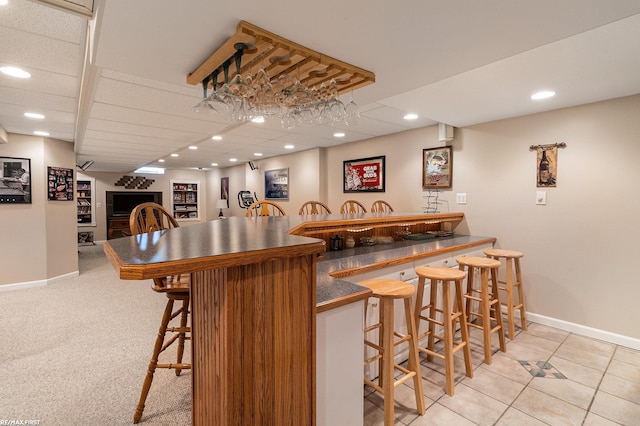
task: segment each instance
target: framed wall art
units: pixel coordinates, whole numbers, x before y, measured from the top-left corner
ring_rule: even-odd
[[[221,194],[220,199],[225,200],[226,202],[226,208],[229,208],[229,177],[222,177],[221,180]]]
[[[451,146],[423,149],[423,170],[422,175],[423,189],[444,189],[452,187],[453,159]]]
[[[343,193],[366,192],[385,192],[385,156],[379,156],[360,159],[348,160],[343,162]]]
[[[24,158],[0,157],[0,204],[6,204],[31,203],[31,183],[30,176],[31,172],[30,165],[30,159]]]
[[[55,201],[72,201],[74,198],[74,188],[73,169],[55,167],[47,166],[48,192],[48,200]]]
[[[288,200],[289,197],[288,186],[289,175],[288,168],[284,168],[269,171],[265,171],[265,199],[282,200]]]

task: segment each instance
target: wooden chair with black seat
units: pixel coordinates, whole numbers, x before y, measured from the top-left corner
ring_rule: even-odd
[[[318,201],[306,201],[301,207],[299,211],[299,215],[308,215],[327,214],[331,214],[331,211],[327,205],[322,202]]]
[[[375,212],[393,212],[394,210],[391,206],[390,204],[383,200],[376,200],[372,205],[370,210],[372,213]]]
[[[344,214],[367,213],[367,209],[363,204],[356,200],[347,200],[341,205],[340,210],[340,214]]]
[[[287,214],[282,207],[278,204],[271,201],[261,200],[253,203],[247,210],[246,217],[273,216],[284,216]]]
[[[166,294],[167,301],[149,365],[137,407],[134,414],[134,423],[138,423],[141,419],[156,368],[165,368],[174,369],[176,375],[180,375],[182,370],[191,369],[191,365],[183,362],[184,349],[186,340],[190,340],[190,329],[188,322],[190,291],[190,275],[179,275],[153,279],[152,289],[157,292]],[[159,204],[148,202],[136,206],[130,216],[130,228],[133,235],[143,234],[166,229],[178,227],[178,222]],[[158,363],[159,355],[177,341],[178,346],[175,363]],[[179,316],[179,326],[170,328],[169,323]],[[179,302],[179,307],[174,311],[174,302]],[[166,344],[167,332],[172,334]]]

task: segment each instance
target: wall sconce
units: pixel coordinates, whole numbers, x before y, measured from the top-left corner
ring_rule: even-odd
[[[218,208],[220,209],[218,218],[219,217],[224,217],[222,209],[225,208],[227,208],[227,200],[223,199],[219,199],[216,203],[216,208]]]

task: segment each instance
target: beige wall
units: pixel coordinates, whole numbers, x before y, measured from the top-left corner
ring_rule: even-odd
[[[636,187],[640,174],[637,163],[640,158],[640,95],[469,127],[454,131],[453,189],[440,191],[441,211],[463,211],[467,217],[457,230],[465,233],[498,237],[498,246],[524,251],[524,278],[529,311],[536,315],[634,338],[640,340],[635,311],[640,292],[633,269],[637,255],[640,232],[634,221],[640,216],[640,201]],[[206,219],[216,218],[218,210],[209,208],[219,196],[220,177],[230,176],[231,210],[224,215],[244,215],[237,205],[237,192],[245,188],[264,196],[264,170],[289,167],[291,197],[283,205],[292,215],[307,198],[325,200],[334,211],[347,198],[358,198],[368,205],[377,198],[385,198],[399,211],[421,211],[426,203],[421,185],[422,149],[439,146],[437,126],[325,149],[316,149],[258,161],[259,170],[251,171],[246,164],[211,172],[182,172],[158,178],[150,190],[168,191],[170,179],[196,177],[206,185],[203,189]],[[3,274],[0,283],[15,283],[47,278],[52,247],[67,255],[71,266],[60,267],[69,271],[78,270],[75,248],[69,249],[68,235],[75,237],[75,208],[45,201],[44,184],[33,185],[33,205],[0,205],[0,222],[3,247],[10,247],[0,259]],[[346,160],[386,154],[386,193],[342,194],[342,162]],[[72,148],[66,153],[71,158],[54,165],[42,156],[58,156],[62,145],[37,138],[11,135],[10,144],[0,145],[0,155],[32,158],[32,181],[43,182],[46,165],[72,167]],[[568,147],[559,151],[557,188],[547,188],[547,206],[535,205],[535,154],[528,146],[566,141]],[[108,188],[113,189],[117,174],[85,173],[96,178],[99,198]],[[467,193],[467,205],[454,204],[457,192]],[[97,210],[98,224],[105,222],[103,197],[103,208]],[[66,229],[51,231],[54,222]],[[99,232],[95,239],[105,239]]]
[[[640,340],[635,311],[640,292],[632,267],[637,256],[640,229],[633,224],[640,215],[640,199],[635,188],[640,179],[640,169],[637,164],[640,157],[640,95],[458,129],[453,140],[453,189],[440,191],[440,212],[465,212],[465,220],[456,230],[461,233],[497,237],[497,247],[516,249],[525,252],[523,263],[528,309],[539,320],[550,319]],[[422,186],[422,149],[446,145],[439,141],[437,125],[384,137],[262,160],[257,171],[246,170],[248,188],[262,196],[264,170],[290,167],[291,201],[284,203],[288,212],[295,212],[304,200],[316,198],[327,202],[335,212],[344,200],[355,197],[368,207],[378,198],[388,200],[397,211],[422,211],[427,204]],[[346,194],[342,193],[342,172],[343,160],[386,155],[386,193]],[[558,186],[547,189],[547,205],[536,205],[536,154],[528,146],[566,142],[567,148],[558,150]],[[467,194],[467,205],[459,205],[454,202],[459,191]],[[307,170],[318,170],[317,178],[308,174]]]
[[[46,138],[9,134],[8,144],[0,144],[0,156],[27,158],[31,159],[32,204],[0,205],[0,237],[2,241],[3,254],[0,258],[0,284],[33,283],[44,283],[48,280],[63,275],[77,273],[78,269],[76,223],[75,215],[76,209],[75,202],[47,201],[46,184],[47,166],[60,167],[75,169],[75,155],[73,151],[73,144]]]

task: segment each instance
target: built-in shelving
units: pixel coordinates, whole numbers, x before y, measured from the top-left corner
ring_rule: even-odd
[[[199,181],[181,182],[183,181],[171,181],[172,194],[171,192],[172,212],[174,218],[180,221],[183,220],[187,221],[191,220],[195,221],[200,219],[200,185]]]
[[[94,178],[86,178],[79,176],[78,177],[76,189],[77,209],[77,220],[78,226],[96,226],[95,219],[95,204],[94,200],[95,180]]]

